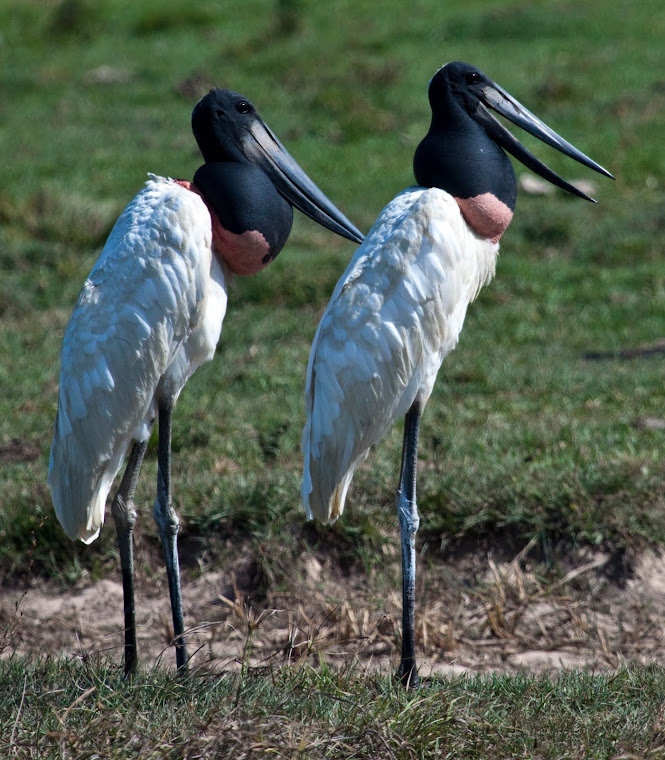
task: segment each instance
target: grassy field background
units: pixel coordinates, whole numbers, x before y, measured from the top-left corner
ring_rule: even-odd
[[[411,157],[429,122],[426,83],[442,63],[461,58],[478,66],[571,142],[615,173],[616,183],[601,179],[524,135],[519,138],[566,179],[592,179],[597,207],[558,192],[545,198],[521,193],[514,220],[504,238],[496,279],[470,309],[459,347],[446,361],[423,421],[419,481],[421,564],[433,574],[453,563],[483,562],[488,549],[510,557],[529,544],[539,583],[556,583],[569,569],[565,561],[595,550],[617,560],[607,564],[625,575],[642,552],[665,543],[663,340],[665,336],[665,153],[661,143],[665,121],[665,11],[660,2],[513,2],[499,1],[384,3],[298,0],[250,0],[192,4],[117,0],[4,0],[0,5],[0,145],[4,180],[0,189],[0,575],[3,597],[46,583],[50,593],[81,588],[118,573],[113,525],[89,549],[66,540],[52,512],[46,479],[51,432],[57,401],[58,351],[73,303],[118,214],[144,181],[146,172],[190,178],[201,161],[188,124],[193,103],[212,86],[231,87],[247,96],[309,174],[361,229],[367,231],[385,203],[412,182]],[[367,598],[380,600],[399,580],[394,499],[401,435],[399,425],[356,474],[344,519],[329,529],[305,523],[299,506],[304,370],[318,318],[354,247],[299,217],[286,250],[261,275],[235,280],[217,356],[189,382],[174,417],[174,500],[181,518],[185,584],[209,570],[249,563],[254,603],[259,610],[279,594],[296,593],[304,559],[313,556],[329,576],[363,583]],[[386,744],[385,757],[484,756],[489,740],[497,757],[603,757],[657,749],[662,743],[658,699],[640,705],[639,727],[625,742],[597,744],[602,720],[625,721],[640,690],[662,694],[662,674],[647,670],[608,680],[569,676],[551,681],[472,679],[408,701],[383,681],[347,673],[332,686],[300,681],[342,709],[362,703],[369,724],[356,727],[360,737],[377,728],[380,712],[367,711],[377,694],[410,723]],[[75,714],[104,703],[99,684],[115,683],[104,660],[84,676],[69,664],[10,656],[20,635],[5,604],[4,701],[0,705],[1,742],[27,757],[83,757],[92,745],[64,747],[62,736],[29,755],[39,718],[28,697],[62,690],[52,707],[66,729]],[[238,731],[255,731],[256,709],[287,723],[290,740],[275,744],[288,756],[374,756],[363,744],[324,743],[338,731],[327,707],[303,734],[297,699],[278,711],[270,701],[295,674],[228,682]],[[569,690],[586,692],[575,730],[544,731],[540,744],[500,744],[524,718],[524,697],[507,700],[501,719],[485,705],[526,690],[546,710]],[[157,458],[153,441],[139,483],[138,574],[156,584],[162,582],[158,540],[151,516]],[[227,694],[181,693],[183,709],[220,729]],[[158,756],[196,756],[178,741],[171,707],[153,718],[171,725],[170,749],[153,744]],[[170,695],[175,688],[150,671],[143,687]],[[119,735],[104,757],[135,756]],[[246,686],[263,707],[239,707]],[[98,692],[68,710],[93,684]],[[410,744],[415,735],[432,736],[432,743]]]

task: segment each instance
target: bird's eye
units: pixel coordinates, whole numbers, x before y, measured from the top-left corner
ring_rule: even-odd
[[[242,100],[242,101],[237,102],[235,106],[237,111],[242,114],[248,113],[252,110],[252,106],[246,101]]]
[[[468,73],[467,73],[465,78],[467,84],[475,84],[479,82],[481,78],[478,72],[470,72]]]

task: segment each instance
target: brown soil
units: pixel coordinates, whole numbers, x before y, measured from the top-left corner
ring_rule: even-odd
[[[421,674],[476,672],[551,672],[563,668],[595,671],[615,668],[624,663],[663,662],[665,653],[665,558],[647,552],[632,563],[632,573],[618,577],[610,572],[611,558],[601,553],[578,554],[556,577],[543,582],[543,567],[528,558],[529,546],[509,561],[500,561],[488,553],[468,555],[443,564],[422,563],[417,614]],[[389,673],[398,660],[401,599],[398,587],[358,571],[343,574],[326,556],[310,554],[302,558],[288,593],[272,593],[258,605],[246,602],[251,585],[250,561],[238,561],[234,567],[184,578],[183,589],[192,665],[222,670],[237,669],[246,656],[253,667],[322,656],[333,666],[352,664]],[[80,658],[100,651],[122,661],[122,587],[117,577],[63,592],[43,583],[23,590],[0,589],[0,656],[52,654]],[[140,656],[143,666],[174,667],[174,653],[170,646],[170,611],[164,574],[139,586],[136,602]]]

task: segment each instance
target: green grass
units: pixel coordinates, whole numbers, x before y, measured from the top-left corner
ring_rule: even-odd
[[[504,237],[496,279],[470,308],[459,347],[446,361],[423,420],[420,462],[421,541],[428,562],[440,562],[451,548],[495,537],[523,545],[533,538],[541,548],[594,546],[618,552],[665,544],[663,432],[640,423],[664,415],[663,356],[589,361],[584,354],[651,345],[665,337],[665,155],[663,147],[665,9],[659,0],[630,3],[479,0],[377,4],[362,0],[234,0],[191,4],[119,0],[5,0],[0,6],[0,148],[3,159],[0,218],[0,580],[10,588],[42,577],[63,585],[117,571],[112,525],[91,548],[68,542],[55,520],[45,482],[57,390],[59,345],[77,294],[119,212],[143,183],[147,171],[191,178],[200,161],[188,122],[193,103],[213,85],[232,87],[254,100],[268,123],[315,181],[365,231],[392,196],[412,182],[412,153],[428,126],[427,82],[440,64],[459,58],[476,64],[560,133],[616,174],[616,184],[596,177],[527,136],[523,142],[565,177],[596,180],[597,207],[558,193],[545,198],[520,195],[513,223]],[[104,734],[110,756],[189,757],[247,741],[256,755],[273,745],[289,756],[449,757],[641,757],[663,744],[656,695],[663,692],[661,671],[624,671],[618,677],[565,675],[558,680],[492,677],[438,683],[416,698],[398,694],[380,677],[305,671],[180,685],[161,673],[145,673],[131,689],[120,688],[109,663],[12,662],[2,664],[1,741],[32,757],[89,757]],[[273,589],[291,584],[294,559],[309,551],[328,554],[339,569],[399,567],[386,545],[395,546],[394,491],[402,436],[398,425],[355,476],[345,517],[331,528],[305,525],[299,504],[304,375],[308,353],[321,311],[354,248],[298,216],[287,249],[264,273],[234,282],[218,354],[190,380],[174,418],[174,494],[184,536],[202,562],[227,566],[241,549],[259,558],[263,582]],[[157,450],[152,442],[137,493],[139,544],[158,557],[158,541],[151,517]]]
[[[255,99],[267,120],[315,179],[360,226],[367,229],[385,202],[411,180],[411,155],[427,124],[426,82],[441,61],[457,57],[476,62],[549,122],[616,173],[617,184],[598,179],[597,208],[559,193],[546,199],[521,195],[514,222],[504,238],[496,280],[470,309],[460,345],[446,362],[423,422],[421,493],[424,537],[446,542],[507,528],[514,536],[617,546],[665,540],[660,432],[638,426],[639,419],[659,416],[663,405],[662,358],[586,362],[582,354],[648,344],[663,337],[665,270],[661,253],[664,164],[660,150],[663,11],[656,2],[601,10],[566,2],[513,5],[505,2],[423,3],[416,14],[398,5],[378,16],[370,3],[247,2],[222,10],[214,6],[63,0],[47,7],[29,2],[3,4],[2,86],[11,98],[3,108],[0,148],[8,158],[0,198],[0,352],[0,441],[24,440],[41,453],[33,462],[9,462],[3,467],[0,564],[8,575],[38,573],[54,578],[98,565],[114,544],[109,534],[89,553],[61,539],[44,484],[57,389],[57,352],[76,295],[118,213],[150,171],[190,177],[199,161],[188,123],[192,103],[212,83],[231,86]],[[261,275],[235,281],[217,357],[191,380],[179,404],[174,422],[175,498],[187,532],[203,532],[208,543],[232,529],[255,541],[265,533],[296,535],[291,549],[299,551],[298,487],[304,367],[317,319],[353,248],[299,217],[287,250]],[[356,478],[341,535],[349,531],[361,553],[394,534],[392,503],[400,435],[395,429]],[[575,165],[527,137],[524,141],[567,177],[585,176]],[[152,500],[155,449],[151,450],[138,494],[142,504]],[[252,508],[243,501],[251,491],[271,493]],[[147,519],[142,527],[154,543],[154,530]]]
[[[563,674],[555,678],[516,676],[459,677],[444,681],[435,679],[415,695],[406,693],[390,678],[352,668],[338,674],[323,668],[282,668],[234,676],[193,676],[184,684],[158,671],[145,672],[129,685],[106,662],[40,660],[32,663],[14,662],[0,664],[0,749],[5,757],[75,758],[233,758],[238,757],[347,758],[510,758],[569,759],[662,757],[665,750],[665,732],[661,697],[665,684],[662,668],[624,669],[612,675]]]

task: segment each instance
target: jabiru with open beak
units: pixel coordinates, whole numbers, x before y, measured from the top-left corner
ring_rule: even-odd
[[[587,200],[593,200],[554,173],[518,142],[489,111],[494,110],[569,157],[610,178],[611,174],[563,139],[476,67],[458,61],[443,66],[428,83],[432,118],[429,130],[414,154],[414,173],[418,185],[405,190],[386,206],[338,282],[317,329],[309,359],[305,399],[307,419],[303,434],[304,471],[302,493],[306,513],[330,524],[341,515],[355,467],[385,435],[396,419],[405,418],[402,458],[396,499],[401,535],[403,590],[402,650],[398,676],[411,689],[418,684],[415,647],[415,590],[416,568],[415,538],[419,523],[416,496],[417,453],[420,418],[443,360],[457,343],[468,305],[494,276],[500,240],[512,218],[517,194],[516,178],[506,150],[532,170],[563,189]]]

